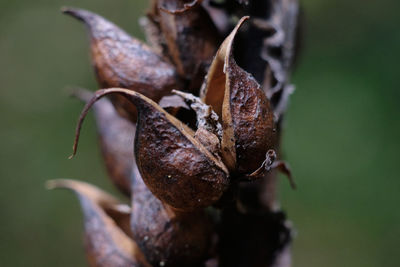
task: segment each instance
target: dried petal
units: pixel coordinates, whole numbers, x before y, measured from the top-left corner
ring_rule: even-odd
[[[164,204],[152,194],[144,183],[137,168],[135,168],[132,189],[133,194],[132,199],[132,211],[131,225],[134,236],[143,252],[150,263],[154,266],[160,266],[160,262],[167,266],[197,266],[204,260],[210,245],[211,231],[211,222],[203,210],[193,212],[185,213],[178,212]]]
[[[108,99],[105,98],[98,101],[94,106],[94,112],[101,149],[102,153],[109,176],[113,182],[125,195],[130,196],[131,194],[131,184],[130,180],[132,169],[132,160],[134,156],[133,151],[133,142],[134,138],[132,134],[136,129],[136,125],[120,116],[117,112],[115,108]],[[87,102],[95,95],[91,92],[83,89],[73,91],[73,95],[85,102]]]
[[[126,89],[115,88],[98,90],[93,98],[85,107],[81,115],[77,128],[74,149],[74,154],[76,151],[80,129],[84,118],[91,106],[100,98],[108,94],[117,93],[128,95],[139,111],[138,123],[135,138],[135,155],[139,169],[144,181],[152,193],[164,203],[168,204],[177,209],[186,211],[208,206],[217,201],[225,190],[229,182],[228,171],[222,162],[211,154],[199,141],[194,138],[194,132],[184,124],[166,112],[153,101],[138,93]]]
[[[77,195],[80,201],[84,216],[85,239],[87,256],[90,266],[106,267],[111,266],[130,266],[134,267],[143,266],[150,266],[145,259],[142,253],[135,242],[126,235],[117,225],[113,218],[106,213],[105,209],[114,209],[114,213],[118,210],[115,206],[119,204],[117,200],[105,192],[87,183],[71,180],[60,179],[47,182],[47,187],[51,189],[56,188],[65,188],[74,191]]]
[[[91,39],[91,51],[93,63],[100,86],[104,88],[113,87],[122,87],[136,91],[156,101],[166,94],[173,88],[177,86],[175,67],[168,63],[149,47],[138,40],[133,38],[117,26],[98,15],[82,9],[64,8],[63,12],[83,21],[88,27]],[[120,96],[114,96],[112,100],[119,108],[118,111],[135,122],[136,116],[136,109],[124,98]]]
[[[213,108],[222,119],[223,134],[222,139],[222,157],[224,162],[231,171],[235,171],[240,174],[250,174],[260,167],[268,150],[273,148],[275,139],[275,125],[272,111],[268,100],[257,82],[252,76],[237,65],[233,57],[232,48],[234,38],[239,28],[248,17],[243,17],[232,32],[225,40],[219,49],[215,58],[211,66],[204,85],[202,94],[204,102],[212,106]]]
[[[210,63],[219,44],[219,33],[208,14],[202,6],[200,0],[158,0],[157,7],[159,8],[157,16],[159,16],[160,26],[163,34],[165,38],[170,56],[177,68],[179,74],[188,79],[195,79],[196,73],[204,74],[200,68],[204,68]]]

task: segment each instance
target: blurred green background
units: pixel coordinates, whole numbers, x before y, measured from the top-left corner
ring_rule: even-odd
[[[400,176],[398,171],[400,126],[400,90],[399,85],[400,35],[399,2],[387,0],[376,1],[346,0],[329,1],[303,0],[303,7],[306,17],[304,47],[294,79],[297,89],[291,100],[284,138],[284,154],[291,165],[299,188],[294,192],[283,178],[280,184],[282,207],[287,211],[297,230],[293,248],[295,266],[400,266]],[[76,198],[66,191],[51,192],[44,190],[44,182],[55,177],[83,179],[116,193],[107,178],[99,155],[93,122],[90,118],[84,128],[79,156],[72,160],[67,160],[71,147],[75,123],[82,105],[66,96],[65,87],[77,85],[94,89],[96,85],[89,61],[86,32],[81,23],[60,14],[59,8],[64,5],[83,7],[102,14],[139,38],[143,37],[137,21],[147,5],[145,0],[113,0],[61,1],[57,0],[13,1],[0,0],[0,147],[0,266],[84,266],[85,262],[82,246],[82,218]]]

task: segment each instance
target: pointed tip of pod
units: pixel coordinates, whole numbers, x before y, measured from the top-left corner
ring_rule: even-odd
[[[57,180],[48,180],[50,181],[46,181],[45,184],[45,188],[48,190],[53,190],[57,188],[58,188]]]
[[[69,189],[73,191],[78,191],[83,187],[81,186],[87,183],[76,181],[71,179],[67,179],[59,178],[60,179],[55,179],[46,181],[45,186],[45,188],[49,190],[60,189]]]
[[[225,57],[225,65],[228,65],[227,62],[231,54],[232,46],[237,33],[245,21],[249,20],[251,18],[248,16],[243,16],[237,23],[235,27],[231,32],[229,35],[222,44],[220,48],[220,49],[222,53]]]
[[[107,89],[103,89],[97,90],[87,102],[81,113],[79,118],[78,121],[75,132],[75,136],[73,146],[73,151],[71,155],[70,154],[69,159],[71,159],[76,155],[78,146],[81,128],[83,124],[85,118],[92,106],[101,98],[109,94],[114,93],[120,93],[122,94],[131,96],[133,98],[140,99],[144,99],[149,102],[153,102],[153,101],[144,96],[139,93],[132,91],[128,89],[118,88],[111,88]]]
[[[70,7],[62,7],[61,10],[62,13],[65,14],[69,15],[75,18],[84,22],[85,22],[91,17],[95,16],[95,14],[89,11],[82,9]]]
[[[46,181],[45,185],[46,189],[50,190],[59,189],[69,189],[74,191],[78,191],[83,187],[83,185],[87,183],[77,181],[70,179],[58,178],[60,179],[55,179]]]
[[[58,189],[68,189],[74,192],[80,196],[86,196],[91,199],[99,203],[99,204],[104,203],[115,205],[119,204],[119,201],[111,195],[100,189],[95,186],[88,183],[76,180],[68,179],[53,179],[55,180],[50,180],[45,183],[45,187],[49,190]]]

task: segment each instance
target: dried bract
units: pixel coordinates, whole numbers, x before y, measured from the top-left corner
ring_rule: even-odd
[[[221,119],[223,128],[222,145],[222,157],[225,163],[230,170],[239,174],[249,174],[258,169],[263,162],[267,151],[274,148],[275,136],[275,125],[272,111],[269,101],[262,90],[260,86],[252,76],[237,65],[233,57],[233,42],[236,34],[240,27],[248,17],[244,17],[239,22],[230,35],[228,36],[220,47],[207,75],[207,79],[204,84],[202,94],[204,102],[212,106]]]
[[[58,188],[70,189],[76,193],[80,202],[84,216],[85,240],[87,257],[90,266],[99,267],[119,266],[144,267],[150,266],[137,245],[128,235],[121,230],[113,219],[106,211],[111,209],[114,213],[118,212],[118,206],[119,202],[114,198],[103,191],[93,186],[86,183],[72,180],[59,179],[59,180],[50,181],[46,184],[49,189]]]
[[[196,79],[195,74],[204,74],[205,68],[210,63],[219,44],[220,39],[218,31],[207,13],[202,6],[200,0],[156,0],[156,14],[152,14],[159,22],[160,27],[167,44],[168,52],[177,69],[178,73],[183,77],[187,79]]]
[[[133,162],[132,159],[134,155],[133,150],[133,143],[134,139],[132,133],[135,132],[136,128],[135,124],[120,116],[111,102],[108,99],[104,98],[96,102],[93,107],[100,144],[101,150],[108,173],[112,181],[118,188],[121,192],[130,197],[131,191],[131,183],[130,179],[131,175]],[[77,89],[72,94],[84,102],[90,101],[94,94],[92,92],[82,89]]]
[[[138,40],[133,38],[117,26],[98,15],[82,9],[64,8],[63,12],[73,16],[82,21],[88,26],[91,42],[90,48],[93,62],[99,84],[102,88],[117,87],[121,87],[137,91],[157,102],[172,89],[177,87],[177,78],[174,66],[167,62],[148,46]],[[134,121],[136,120],[136,109],[126,99],[120,96],[114,96],[112,100],[117,106],[120,113]]]

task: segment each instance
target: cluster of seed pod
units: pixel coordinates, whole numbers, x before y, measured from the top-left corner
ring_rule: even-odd
[[[268,1],[270,14],[263,19],[246,16],[259,2],[230,0],[218,5],[211,1],[189,0],[153,0],[147,17],[140,20],[145,30],[148,45],[132,37],[112,23],[94,13],[82,9],[64,8],[63,12],[84,22],[89,31],[93,64],[99,85],[102,89],[92,92],[82,89],[75,90],[72,94],[86,103],[78,122],[73,150],[75,156],[82,124],[89,110],[93,107],[103,156],[111,180],[131,201],[131,206],[125,205],[101,190],[85,183],[71,180],[55,180],[48,183],[49,188],[71,188],[78,196],[84,211],[87,255],[91,266],[201,266],[208,265],[233,266],[218,255],[226,231],[218,231],[227,214],[240,211],[240,196],[241,184],[264,179],[272,169],[288,170],[279,158],[278,144],[281,116],[286,105],[289,87],[287,80],[292,58],[285,54],[284,60],[268,58],[273,27],[281,27],[277,18],[291,0]],[[251,48],[245,45],[244,38],[256,30],[269,32],[259,39],[258,60],[263,62],[259,67],[244,69],[236,62],[247,66],[248,62],[241,60]],[[287,38],[272,44],[284,47],[287,42]],[[268,209],[266,218],[275,218]],[[240,20],[234,19],[239,15],[244,15]],[[277,224],[281,225],[285,219],[280,219]],[[265,73],[258,78],[261,69]],[[291,43],[294,34],[290,33]],[[275,28],[276,33],[283,31]]]

